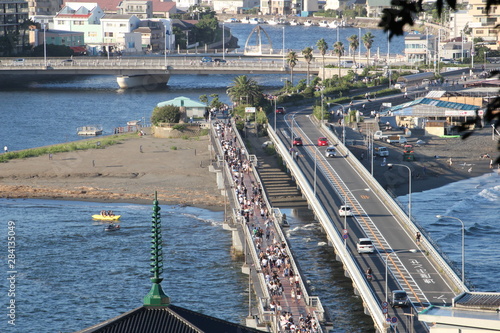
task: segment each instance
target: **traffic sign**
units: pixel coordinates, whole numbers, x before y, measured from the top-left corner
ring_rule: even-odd
[[[348,232],[348,230],[347,229],[343,229],[343,234],[347,234]]]
[[[384,302],[386,301],[382,302],[382,306],[383,308],[387,308],[388,306],[388,302]]]
[[[398,320],[397,317],[392,317],[391,322],[393,323],[397,323]]]
[[[390,323],[391,322],[391,318],[389,317],[386,318],[387,323]]]
[[[387,314],[388,312],[388,308],[383,308],[382,310],[383,314]],[[389,319],[390,321],[390,318],[386,318]]]
[[[348,238],[348,234],[344,234],[343,237],[343,239],[347,239]]]

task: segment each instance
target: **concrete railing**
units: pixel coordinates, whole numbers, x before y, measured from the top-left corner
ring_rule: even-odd
[[[379,198],[391,211],[394,216],[397,217],[398,221],[403,221],[406,228],[412,234],[416,234],[417,231],[421,231],[417,227],[403,210],[383,188],[380,184],[361,163],[357,158],[353,156],[342,142],[329,128],[326,124],[322,124],[321,129],[331,142],[335,143],[343,156],[347,156],[345,159],[350,165],[354,169],[362,176],[365,181],[369,182],[372,190]],[[422,237],[420,245],[424,247],[427,253],[453,282],[459,290],[468,291],[467,286],[462,283],[461,279],[449,264],[434,246],[426,237]]]
[[[376,327],[380,332],[385,331],[386,325],[385,317],[375,295],[367,283],[364,275],[354,259],[344,246],[342,236],[339,230],[335,229],[333,223],[324,208],[315,197],[313,190],[308,181],[296,164],[286,148],[271,127],[268,127],[268,133],[276,148],[277,152],[281,155],[284,162],[296,179],[296,181],[310,205],[312,210],[323,227],[330,241],[333,245],[337,254],[338,254],[350,276],[355,287],[359,292],[369,313],[374,321]]]

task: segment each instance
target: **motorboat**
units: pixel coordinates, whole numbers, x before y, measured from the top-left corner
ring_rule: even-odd
[[[101,135],[103,132],[102,126],[96,125],[91,125],[89,126],[84,126],[77,128],[77,133],[78,135],[87,136],[94,136]]]
[[[304,26],[312,26],[313,24],[314,23],[310,20],[306,20],[304,23]]]
[[[269,20],[268,19],[268,24],[271,25],[277,25],[279,24],[279,20],[278,20],[274,18],[273,18]]]
[[[106,231],[115,231],[120,230],[120,225],[112,223],[108,225],[103,229]]]
[[[329,25],[327,21],[326,20],[322,20],[319,22],[319,26],[322,27],[328,27]]]
[[[109,215],[95,214],[91,216],[93,217],[92,218],[96,220],[109,221],[115,221],[120,219],[121,215]]]
[[[290,25],[293,26],[303,25],[300,23],[302,22],[297,21],[299,20],[293,19],[290,21]]]
[[[333,28],[334,28],[334,29],[339,27],[339,26],[336,20],[333,21],[328,24],[328,27]]]

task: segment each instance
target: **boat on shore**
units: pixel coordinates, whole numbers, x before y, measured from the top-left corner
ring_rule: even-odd
[[[92,218],[96,220],[107,221],[115,221],[120,219],[121,215],[111,215],[111,216],[99,214],[95,214],[91,216],[93,217]]]
[[[103,132],[102,126],[94,125],[90,125],[88,126],[84,126],[77,128],[77,134],[83,136],[94,136],[101,135]]]

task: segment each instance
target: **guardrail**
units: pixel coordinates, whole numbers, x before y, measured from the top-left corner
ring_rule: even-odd
[[[288,168],[295,178],[301,189],[303,194],[306,198],[311,206],[311,208],[324,229],[329,239],[346,268],[349,273],[353,283],[358,290],[374,322],[377,329],[381,332],[385,331],[386,327],[386,321],[376,297],[368,285],[364,275],[351,255],[346,249],[343,244],[342,236],[339,230],[333,227],[333,223],[323,207],[315,197],[313,190],[306,178],[296,164],[293,159],[278,137],[273,129],[269,126],[268,131],[268,135],[275,144],[277,151],[282,157]]]
[[[427,252],[435,261],[440,268],[444,270],[445,274],[455,283],[456,287],[464,291],[469,291],[466,285],[464,285],[456,271],[452,268],[453,264],[449,261],[444,259],[448,257],[442,254],[442,251],[438,250],[440,248],[431,239],[425,231],[417,226],[413,219],[409,219],[407,214],[402,208],[382,187],[373,177],[357,158],[348,153],[349,151],[339,138],[330,131],[330,129],[326,124],[322,124],[321,128],[331,140],[337,144],[337,148],[341,149],[347,161],[365,180],[369,182],[372,187],[372,189],[379,197],[391,210],[393,215],[397,216],[399,220],[404,221],[405,225],[412,234],[414,234],[418,231],[422,233],[421,244]]]

